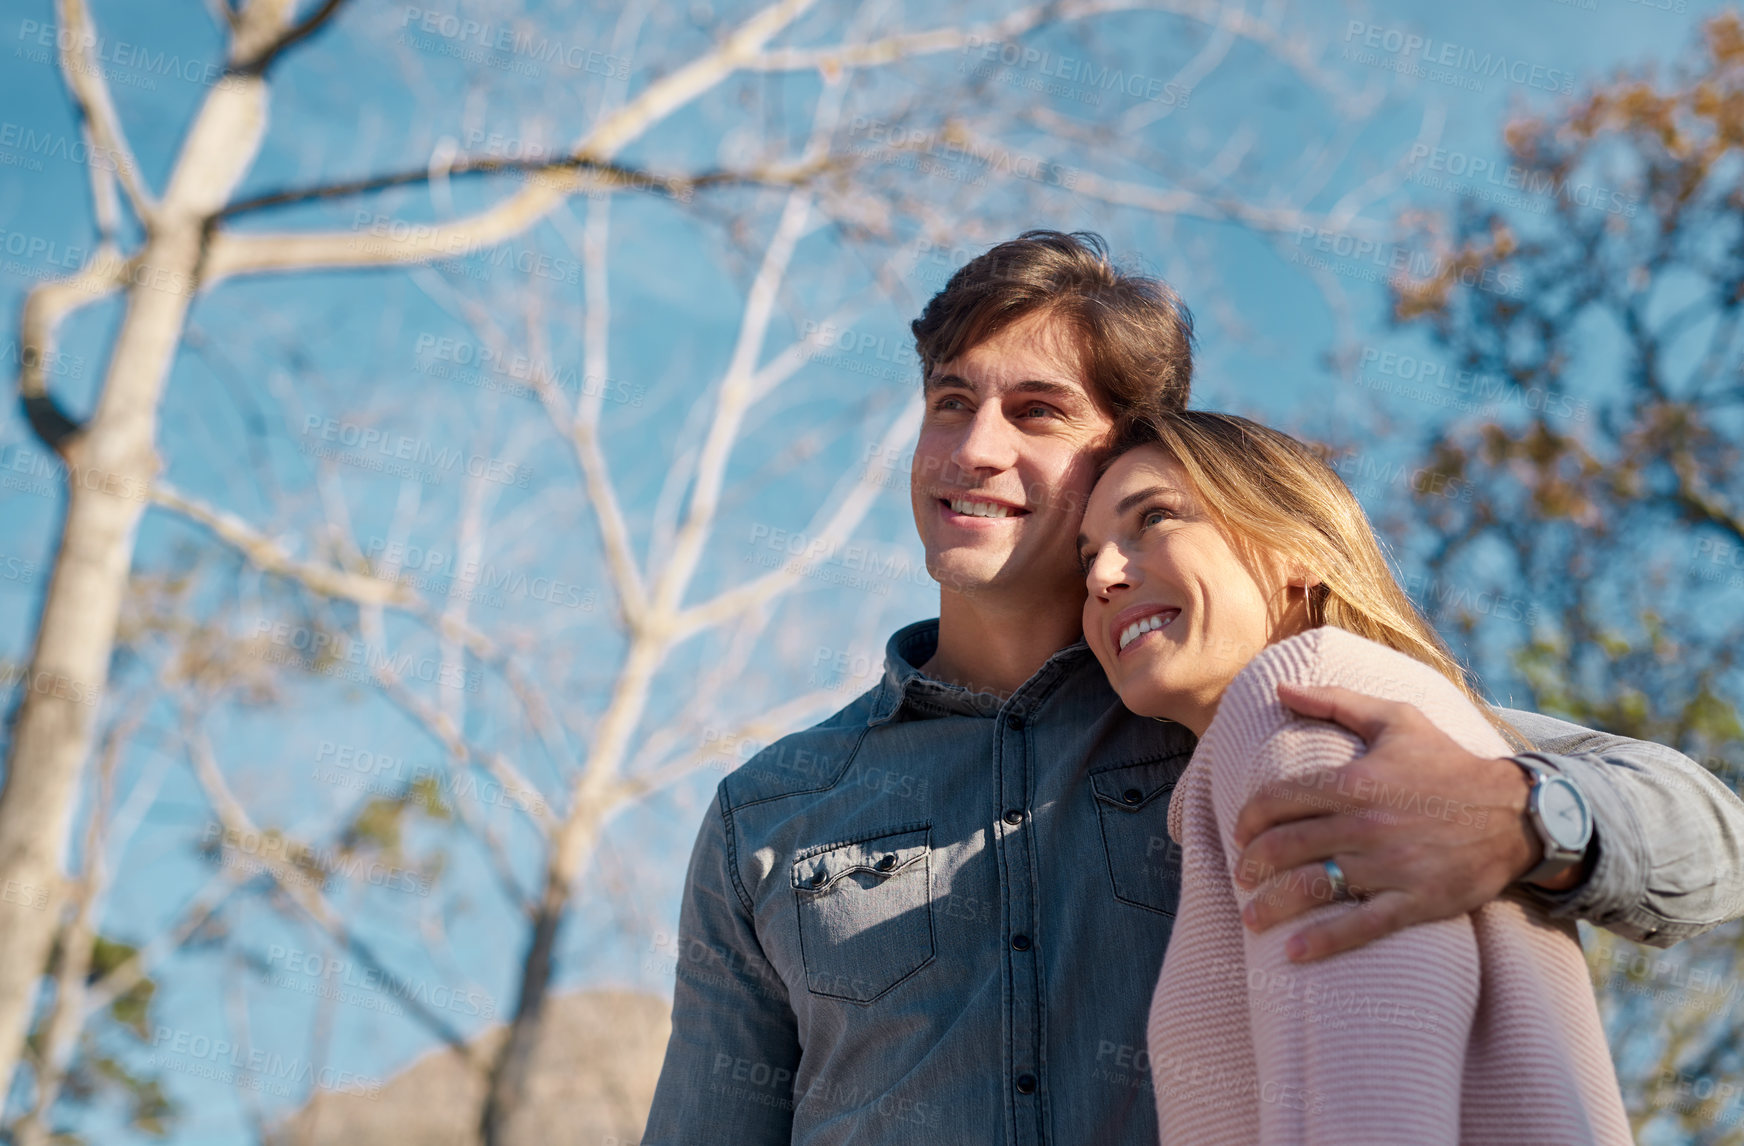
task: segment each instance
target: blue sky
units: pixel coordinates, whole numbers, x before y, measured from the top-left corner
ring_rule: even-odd
[[[548,257],[536,276],[501,273],[485,252],[436,281],[403,272],[333,273],[226,283],[198,303],[163,406],[160,444],[170,481],[269,529],[302,536],[320,515],[306,450],[329,418],[524,467],[533,480],[492,487],[494,513],[512,524],[486,550],[502,567],[570,585],[587,608],[513,599],[499,617],[541,630],[562,649],[556,691],[582,711],[599,707],[617,649],[597,547],[564,449],[528,430],[537,406],[480,385],[435,387],[479,343],[456,314],[473,297],[532,355],[572,369],[580,358],[579,205],[506,247]],[[1228,182],[1259,201],[1327,213],[1367,179],[1407,158],[1425,124],[1439,125],[1438,151],[1418,157],[1408,180],[1362,208],[1359,219],[1384,225],[1409,205],[1445,206],[1457,189],[1502,195],[1500,125],[1514,109],[1540,109],[1619,67],[1672,60],[1691,46],[1707,4],[1521,0],[1423,3],[1304,5],[1283,15],[1284,41],[1343,92],[1385,94],[1361,130],[1351,130],[1334,102],[1259,47],[1242,42],[1147,139],[1153,159],[1112,157],[1085,143],[1064,160],[1078,171],[1164,189],[1241,153]],[[1389,329],[1372,261],[1341,256],[1338,236],[1256,233],[1226,221],[1164,218],[1065,192],[916,180],[916,192],[961,229],[965,251],[1027,225],[1104,231],[1121,260],[1166,276],[1198,311],[1197,405],[1237,410],[1353,446],[1377,464],[1458,412],[1358,383],[1329,356],[1356,351],[1370,376],[1409,384],[1440,362],[1417,334]],[[422,6],[353,7],[275,73],[270,134],[241,194],[422,166],[444,137],[471,149],[559,145],[585,126],[620,66],[633,94],[748,7],[659,6],[637,53],[613,53],[615,7],[552,3],[505,10],[427,9],[561,42],[580,67],[517,70],[525,55],[477,53],[467,41],[421,32]],[[742,211],[754,257],[775,215],[768,193],[716,192],[690,207],[649,196],[619,196],[612,209],[612,352],[606,440],[639,551],[651,543],[664,485],[699,428],[692,408],[728,355],[749,270],[727,217]],[[767,552],[774,530],[802,530],[824,494],[910,393],[905,324],[951,267],[925,256],[897,292],[854,321],[860,351],[826,356],[752,420],[729,476],[733,494],[697,588],[734,584]],[[32,283],[78,265],[94,243],[85,167],[68,158],[77,129],[55,65],[40,58],[50,2],[25,0],[0,23],[0,339],[15,356],[16,316]],[[348,745],[415,767],[440,753],[368,687],[318,678],[289,684],[283,706],[225,710],[213,731],[233,786],[287,827],[319,833],[354,789],[310,780]],[[646,931],[669,927],[686,849],[715,772],[708,771],[620,819],[595,888],[580,898],[564,940],[565,985],[611,982],[668,990]],[[477,849],[456,845],[431,917],[427,898],[347,886],[361,927],[414,978],[510,1004],[520,942]],[[116,104],[147,183],[161,189],[220,42],[201,4],[93,2]],[[820,580],[787,607],[735,695],[705,698],[729,715],[798,691],[822,672],[856,692],[889,630],[934,611],[925,579],[906,576],[871,593]],[[140,821],[103,927],[135,942],[150,937],[211,869],[193,850],[211,817],[174,748],[142,741],[127,759],[122,790],[141,784]],[[0,468],[20,478],[0,494],[0,654],[26,657],[58,527],[60,499],[14,403],[0,417]],[[626,158],[662,170],[706,170],[774,133],[802,132],[816,80],[776,76],[729,85],[634,146]],[[1172,75],[1203,44],[1203,30],[1150,13],[1099,21],[1082,41],[1043,35],[1022,43],[1160,78]],[[430,221],[503,195],[504,180],[456,181],[449,198],[421,189],[275,213],[242,227],[368,229],[377,217]],[[833,228],[805,239],[775,333],[792,338],[865,282],[856,254]],[[362,1007],[340,1007],[335,1062],[383,1078],[430,1043],[424,1031]],[[206,952],[168,961],[157,1021],[179,1030],[220,1032],[227,1022],[213,983],[238,970]],[[92,403],[119,310],[97,305],[62,326],[57,394],[76,411]],[[948,105],[974,56],[957,52],[874,78],[864,99]],[[243,1132],[234,1094],[185,1071],[165,1075],[191,1112],[177,1142],[231,1142]],[[252,983],[253,1042],[291,1056],[308,1047],[308,996]],[[348,469],[344,497],[359,546],[387,546],[406,488]],[[423,487],[407,541],[450,572],[460,480]],[[916,556],[905,497],[888,489],[858,534],[886,554]],[[257,954],[289,962],[307,936],[258,904],[233,920]],[[643,733],[685,704],[719,643],[681,650]],[[153,511],[141,532],[139,568],[158,567],[197,531]],[[1128,112],[1131,98],[1086,105],[1081,93],[1037,104],[1092,126]],[[839,37],[843,10],[826,4],[783,42],[803,45]],[[515,291],[543,300],[544,353],[515,331]],[[530,738],[483,705],[469,712],[469,734],[517,745]],[[450,962],[431,958],[412,927],[435,916],[453,929]],[[1339,317],[1304,269],[1320,257],[1349,298]],[[936,7],[887,5],[882,20],[927,28]],[[1504,56],[1520,83],[1480,77],[1471,60]],[[555,786],[557,770],[528,751],[528,776]],[[1398,491],[1352,480],[1373,505]],[[1413,61],[1431,74],[1401,82],[1397,68]],[[522,841],[513,854],[530,873],[535,855]]]

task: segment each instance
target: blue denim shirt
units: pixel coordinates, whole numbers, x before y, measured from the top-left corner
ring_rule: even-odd
[[[673,1029],[643,1146],[937,1146],[941,1144],[1156,1146],[1154,1103],[1145,1045],[1146,1016],[1180,892],[1180,855],[1165,826],[1170,795],[1195,746],[1186,728],[1129,713],[1082,642],[1060,651],[1008,698],[934,681],[918,671],[936,646],[937,621],[925,621],[893,635],[882,682],[822,724],[780,740],[723,780],[695,844],[681,909]],[[1739,913],[1744,805],[1705,770],[1677,753],[1523,713],[1507,712],[1549,765],[1574,774],[1593,807],[1601,852],[1583,887],[1544,898],[1557,914],[1575,914],[1634,938],[1666,945]]]

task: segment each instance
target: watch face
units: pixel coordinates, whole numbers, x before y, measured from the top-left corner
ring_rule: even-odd
[[[1588,812],[1576,789],[1564,778],[1554,777],[1548,779],[1542,786],[1539,810],[1547,830],[1560,847],[1572,850],[1581,848],[1586,841],[1588,830]]]

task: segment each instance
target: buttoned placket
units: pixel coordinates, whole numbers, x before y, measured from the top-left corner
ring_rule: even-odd
[[[1048,1096],[1043,1049],[1046,1037],[1041,958],[1043,938],[1035,932],[1040,912],[1037,857],[1032,826],[1036,777],[1031,773],[1033,736],[1048,697],[1059,687],[1075,657],[1089,654],[1081,642],[1055,654],[993,713],[992,761],[992,837],[998,861],[1002,914],[1002,1014],[1007,1141],[1013,1146],[1048,1146]],[[986,713],[993,696],[936,680],[911,669],[906,673],[888,673],[869,722],[875,726],[892,719],[904,704],[947,711]]]
[[[1035,929],[1039,914],[1038,859],[1033,828],[1036,759],[1032,750],[1033,736],[1045,703],[1063,675],[1069,650],[1055,655],[1002,705],[995,717],[992,763],[997,804],[994,835],[998,856],[1004,925],[1003,982],[1008,1124],[1013,1146],[1046,1146],[1047,1092],[1043,1048],[1046,1035],[1040,941]]]

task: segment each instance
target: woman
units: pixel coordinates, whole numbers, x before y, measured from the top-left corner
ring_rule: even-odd
[[[1362,752],[1361,742],[1340,727],[1295,716],[1275,696],[1279,682],[1341,686],[1415,705],[1471,752],[1507,756],[1516,734],[1492,712],[1394,579],[1360,506],[1337,475],[1297,440],[1240,417],[1194,411],[1140,420],[1127,427],[1087,505],[1081,551],[1089,592],[1083,619],[1086,639],[1129,709],[1187,725],[1201,739],[1168,809],[1171,836],[1183,847],[1183,891],[1148,1025],[1151,1066],[1163,1146],[1268,1143],[1627,1144],[1631,1139],[1575,929],[1524,900],[1501,898],[1464,917],[1420,925],[1314,964],[1293,964],[1283,952],[1290,927],[1252,934],[1241,925],[1240,908],[1255,895],[1232,882],[1237,811],[1261,785],[1285,785],[1306,800],[1319,800],[1329,771]],[[1323,904],[1301,922],[1364,908],[1331,865]],[[1421,815],[1431,793],[1402,794],[1398,815]]]

